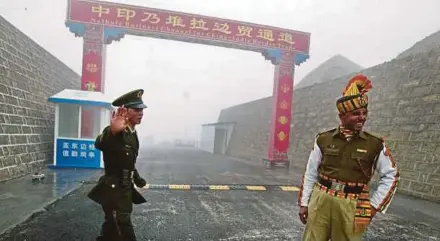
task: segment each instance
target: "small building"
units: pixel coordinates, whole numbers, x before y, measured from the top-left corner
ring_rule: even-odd
[[[200,144],[200,149],[214,154],[226,154],[228,147],[234,128],[235,124],[234,122],[220,122],[222,123],[217,123],[203,124],[202,127],[201,137]]]
[[[48,98],[48,102],[56,103],[55,110],[54,149],[54,162],[48,167],[103,168],[103,159],[101,151],[97,150],[94,145],[97,136],[110,122],[113,108],[111,103],[103,93],[99,92],[66,89]]]

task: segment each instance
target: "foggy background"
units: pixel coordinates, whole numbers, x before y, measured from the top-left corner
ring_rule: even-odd
[[[140,136],[154,135],[156,141],[171,140],[175,138],[199,139],[202,124],[216,122],[220,109],[272,95],[273,75],[274,67],[258,53],[196,44],[126,35],[120,42],[114,42],[107,46],[105,93],[112,99],[133,89],[141,88],[145,89],[144,102],[150,107],[145,110],[143,123],[138,128]],[[334,0],[330,1],[314,0],[183,0],[112,0],[117,2],[192,13],[269,25],[303,31],[311,33],[310,59],[295,70],[295,83],[299,82],[306,74],[334,55],[340,54],[364,67],[370,67],[389,60],[411,46],[417,41],[440,29],[439,0]],[[67,0],[0,0],[0,14],[39,44],[81,75],[82,53],[82,38],[77,38],[64,26]]]

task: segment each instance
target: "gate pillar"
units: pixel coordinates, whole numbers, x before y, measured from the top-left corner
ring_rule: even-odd
[[[104,42],[104,26],[100,25],[84,25],[83,46],[82,72],[81,81],[81,90],[104,92],[105,59],[106,46]],[[82,108],[81,115],[81,138],[93,138],[94,134],[93,126],[94,110]]]
[[[271,126],[268,147],[267,158],[263,159],[267,167],[271,167],[278,163],[285,164],[288,168],[290,165],[288,154],[289,145],[290,141],[292,108],[294,78],[295,58],[295,52],[291,52],[278,50],[269,50],[263,53],[266,59],[270,59],[275,66],[272,103],[273,101],[272,113],[270,125]]]

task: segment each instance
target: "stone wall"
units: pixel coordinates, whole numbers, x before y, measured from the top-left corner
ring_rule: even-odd
[[[402,181],[398,192],[439,202],[440,201],[440,48],[436,48],[428,52],[410,55],[406,57],[392,60],[360,72],[367,75],[372,79],[373,88],[370,92],[370,114],[366,129],[384,136],[401,171]],[[323,83],[295,90],[294,94],[290,152],[289,155],[292,161],[292,168],[296,171],[303,171],[316,134],[321,131],[336,127],[338,121],[335,102],[351,75],[327,83]],[[233,121],[237,122],[228,151],[229,155],[240,157],[259,162],[266,156],[269,133],[272,97],[259,100],[222,110],[218,121]]]
[[[66,88],[73,88],[78,89],[80,85],[80,76],[65,65],[0,16],[0,182],[38,170],[44,164],[52,161],[53,151],[54,105],[47,102],[48,97]]]
[[[227,122],[230,120],[235,122],[234,129],[229,142],[227,153],[228,154],[239,158],[261,160],[262,157],[266,157],[267,145],[269,138],[269,128],[272,109],[272,97],[266,98],[240,105],[235,106],[221,111],[218,122]]]

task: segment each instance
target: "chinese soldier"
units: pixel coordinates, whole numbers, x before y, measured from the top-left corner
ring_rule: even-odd
[[[146,108],[142,100],[143,90],[139,89],[128,93],[116,99],[112,104],[118,107],[117,111],[112,115],[111,124],[105,128],[95,141],[95,147],[103,152],[105,175],[100,178],[97,185],[89,192],[88,197],[101,205],[105,215],[105,219],[102,225],[100,235],[96,240],[101,241],[119,240],[122,241],[134,241],[136,238],[131,220],[132,204],[141,204],[146,202],[145,198],[133,187],[135,185],[140,188],[146,185],[146,181],[141,177],[135,167],[136,160],[138,155],[139,145],[138,137],[135,128],[141,122],[143,114],[143,109]]]
[[[365,75],[356,75],[349,82],[343,92],[343,96],[335,102],[339,113],[340,124],[337,128],[318,134],[308,160],[300,190],[298,203],[300,207],[299,218],[305,225],[303,240],[314,241],[325,241],[329,240],[346,241],[360,240],[371,220],[375,216],[376,212],[385,213],[393,197],[399,182],[399,172],[387,146],[382,139],[368,132],[362,130],[368,114],[368,97],[366,93],[373,87]],[[370,194],[369,185],[375,171],[378,173],[379,180],[377,188]]]

